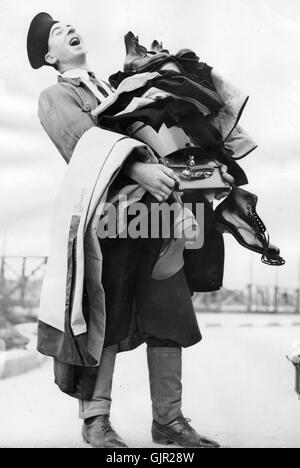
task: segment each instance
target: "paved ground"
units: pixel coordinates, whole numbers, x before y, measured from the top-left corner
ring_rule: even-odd
[[[300,327],[295,325],[296,320],[291,316],[276,318],[264,316],[256,320],[250,316],[209,315],[201,314],[199,320],[203,327],[204,341],[184,352],[184,411],[186,416],[192,418],[194,426],[202,432],[219,440],[226,446],[246,448],[251,447],[300,448],[300,403],[294,390],[294,370],[285,357],[292,342],[300,337]],[[52,382],[52,363],[48,360],[42,367],[29,373],[0,382],[0,447],[85,447],[80,438],[80,423],[77,418],[77,402],[59,392]],[[131,447],[154,447],[150,437],[151,411],[148,386],[145,348],[141,347],[136,351],[119,355],[114,385],[112,421]]]

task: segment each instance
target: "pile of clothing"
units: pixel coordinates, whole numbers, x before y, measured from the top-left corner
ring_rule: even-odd
[[[239,124],[240,119],[249,97],[229,83],[210,66],[200,61],[196,53],[188,49],[183,49],[173,56],[157,41],[153,42],[150,51],[139,44],[139,39],[130,31],[125,37],[126,56],[123,69],[112,75],[109,80],[116,92],[104,100],[92,113],[97,118],[97,122],[100,127],[123,134],[147,144],[155,153],[158,159],[182,151],[187,147],[200,147],[206,159],[227,165],[229,173],[235,178],[235,185],[230,195],[215,212],[216,221],[231,233],[242,246],[261,254],[263,262],[272,265],[283,265],[284,261],[279,255],[280,251],[277,247],[270,244],[265,225],[256,213],[257,196],[238,188],[248,183],[246,174],[236,161],[251,153],[258,146]],[[240,226],[244,226],[243,233]],[[228,223],[228,214],[231,219]]]
[[[247,155],[257,147],[254,140],[237,124],[249,97],[227,82],[211,67],[200,61],[195,53],[184,48],[175,55],[171,55],[154,41],[150,51],[139,45],[138,39],[130,32],[125,36],[126,54],[124,70],[116,73],[110,77],[110,83],[117,91],[92,112],[98,116],[98,126],[139,139],[138,131],[142,124],[158,133],[160,141],[166,141],[173,129],[180,133],[180,138],[176,140],[175,144],[179,150],[181,137],[183,148],[188,142],[194,146],[200,146],[207,152],[208,158],[213,157],[226,164],[239,186],[248,183],[245,173],[234,161]],[[174,148],[170,146],[169,154]],[[158,148],[152,146],[155,152]]]

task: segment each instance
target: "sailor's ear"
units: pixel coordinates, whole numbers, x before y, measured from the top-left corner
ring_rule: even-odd
[[[45,56],[45,60],[49,65],[54,66],[57,64],[58,59],[49,52],[47,52],[47,54]]]

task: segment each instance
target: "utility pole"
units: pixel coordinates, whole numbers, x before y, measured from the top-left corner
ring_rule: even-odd
[[[26,272],[26,262],[27,258],[25,257],[23,257],[22,262],[22,266],[20,290],[20,297],[23,308],[25,305],[26,285],[27,281]]]
[[[253,297],[253,280],[254,266],[253,255],[251,252],[250,263],[250,272],[248,290],[248,313],[251,313],[252,311]]]
[[[279,268],[276,267],[275,274],[275,279],[274,296],[274,314],[276,314],[278,313],[279,297]]]
[[[300,314],[300,258],[298,258],[298,276],[297,281],[296,298],[296,308],[295,312],[298,314]]]

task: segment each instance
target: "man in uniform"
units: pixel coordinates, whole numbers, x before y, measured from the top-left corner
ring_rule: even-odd
[[[200,447],[217,448],[219,444],[195,432],[181,412],[182,397],[181,364],[182,347],[188,347],[200,341],[201,337],[191,299],[189,286],[183,269],[166,281],[155,281],[151,279],[151,265],[161,246],[161,240],[100,239],[103,255],[103,283],[105,295],[107,319],[105,335],[105,344],[99,366],[95,368],[76,367],[55,360],[56,381],[62,390],[80,400],[80,416],[83,420],[83,439],[94,447],[108,447],[121,448],[127,446],[110,424],[111,391],[116,354],[120,351],[133,348],[128,338],[131,325],[131,302],[128,298],[136,295],[138,320],[142,338],[140,342],[146,342],[153,413],[152,435],[154,441],[161,444],[176,443],[184,447]],[[43,91],[40,96],[38,115],[45,130],[67,163],[71,158],[77,143],[83,134],[98,123],[90,112],[114,91],[110,85],[96,77],[87,63],[87,50],[84,42],[73,26],[56,21],[47,13],[39,13],[33,20],[29,28],[27,46],[30,64],[35,70],[45,65],[58,70],[58,83]],[[146,190],[146,196],[162,202],[170,198],[177,179],[172,170],[160,164],[148,164],[129,158],[129,162],[124,165],[120,175],[114,183],[116,188],[127,179],[139,184]],[[217,233],[215,238],[219,244],[221,277],[223,273],[223,244]],[[75,382],[76,392],[69,390],[66,384],[70,375]],[[233,184],[233,179],[223,166],[223,177]],[[136,277],[143,278],[141,285],[137,284]],[[214,285],[217,290],[221,284],[220,279]],[[83,390],[83,382],[90,387]]]

